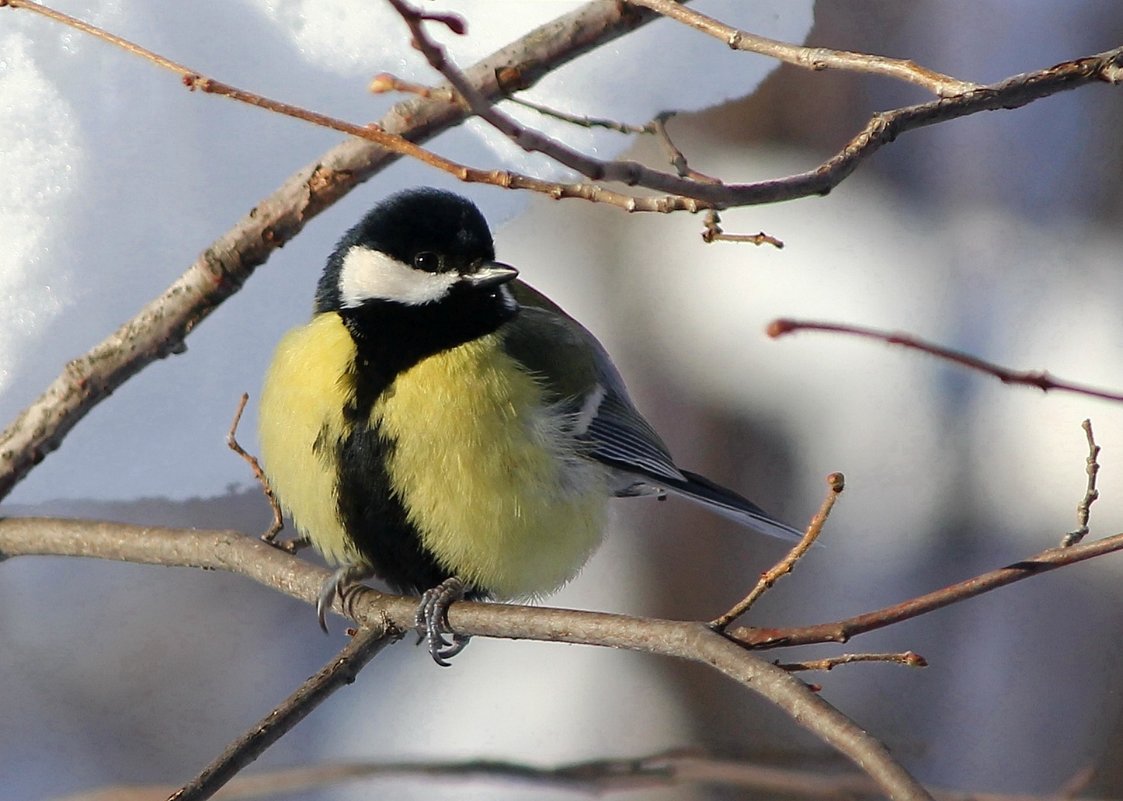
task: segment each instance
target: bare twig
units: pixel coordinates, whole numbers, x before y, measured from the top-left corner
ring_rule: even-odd
[[[306,545],[308,541],[298,538],[279,545],[274,539],[284,526],[282,510],[274,492],[257,458],[243,449],[235,436],[249,398],[249,393],[243,393],[227,436],[227,445],[249,465],[265,496],[273,514],[273,522],[261,536],[263,541],[277,546],[293,554],[302,547],[301,542]]]
[[[585,155],[535,130],[527,128],[495,107],[491,101],[474,87],[463,72],[448,58],[445,49],[427,34],[424,27],[426,15],[405,0],[387,0],[410,28],[414,46],[439,73],[453,86],[475,115],[494,127],[517,145],[528,152],[539,152],[593,180],[622,181],[630,186],[638,182],[618,175],[616,166],[624,162],[604,162]]]
[[[637,125],[610,119],[569,113],[516,96],[509,96],[506,100],[546,116],[584,128],[600,128],[614,131],[625,134],[651,134],[655,132],[657,123],[653,121],[642,125]]]
[[[768,648],[831,642],[846,642],[853,636],[884,627],[927,613],[1039,574],[1105,554],[1123,551],[1123,532],[1112,536],[1067,547],[1055,547],[1009,565],[882,609],[832,622],[786,629],[742,627],[727,630],[726,635],[747,647]]]
[[[862,662],[886,662],[899,664],[911,667],[928,667],[928,662],[924,657],[912,651],[897,653],[873,653],[845,654],[827,658],[793,663],[786,663],[774,662],[779,667],[792,672],[801,671],[829,671],[838,666]]]
[[[748,595],[736,604],[727,612],[710,622],[709,626],[718,631],[723,631],[729,624],[742,615],[767,591],[781,578],[791,572],[798,561],[814,544],[827,520],[834,505],[845,486],[844,476],[840,473],[832,473],[827,478],[828,492],[820,508],[811,521],[802,539],[789,552],[783,559],[763,574]]]
[[[655,134],[655,121],[642,125],[636,125],[609,119],[572,114],[514,95],[508,95],[503,99],[546,116],[584,128],[602,128],[625,134]],[[368,86],[369,91],[379,94],[395,91],[411,94],[425,98],[439,99],[448,102],[463,102],[459,95],[449,86],[434,87],[405,80],[388,72],[383,72],[375,76]]]
[[[924,67],[912,61],[876,55],[801,46],[775,40],[734,28],[674,0],[627,0],[632,4],[650,9],[722,41],[731,48],[767,56],[800,67],[816,71],[836,69],[881,75],[919,85],[941,97],[955,96],[979,88],[978,84],[959,80]]]
[[[514,95],[508,95],[503,99],[546,116],[584,128],[602,128],[625,134],[655,134],[655,121],[642,125],[636,125],[609,119],[572,114]],[[460,96],[449,86],[434,87],[404,80],[388,72],[383,72],[375,76],[368,86],[369,91],[378,94],[394,91],[411,94],[425,98],[439,99],[448,102],[463,102]]]
[[[253,762],[269,747],[295,726],[338,689],[354,682],[359,671],[394,638],[386,625],[376,628],[360,629],[337,655],[268,715],[232,743],[194,779],[169,797],[169,801],[202,801],[209,798],[241,770]]]
[[[1088,477],[1085,493],[1077,507],[1077,516],[1078,528],[1062,537],[1061,546],[1068,547],[1080,542],[1089,532],[1090,506],[1100,497],[1096,485],[1098,472],[1100,468],[1097,459],[1101,449],[1095,442],[1090,419],[1085,419],[1081,425],[1085,432],[1089,451],[1086,460],[1086,472]]]
[[[726,234],[720,224],[720,217],[716,211],[710,210],[704,217],[704,229],[701,236],[704,242],[709,243],[718,241],[739,242],[745,242],[757,245],[769,244],[778,249],[783,249],[784,242],[762,231],[756,234]]]
[[[1055,378],[1045,371],[1018,371],[948,348],[926,341],[907,333],[884,331],[846,324],[786,319],[778,319],[770,322],[766,329],[768,336],[775,338],[801,331],[814,331],[843,334],[872,339],[921,351],[956,364],[994,376],[1004,383],[1025,385],[1038,388],[1043,391],[1058,390],[1123,403],[1123,394],[1117,392],[1090,387]]]
[[[638,618],[583,611],[457,601],[448,612],[453,630],[472,635],[600,645],[668,656],[706,664],[767,699],[798,723],[867,771],[885,793],[897,801],[930,800],[929,794],[893,759],[884,746],[790,674],[756,656],[701,623]],[[234,532],[172,529],[61,519],[0,518],[0,558],[31,554],[80,555],[142,563],[206,567],[236,572],[308,603],[314,603],[329,571],[292,557],[255,539]],[[413,629],[417,599],[385,595],[366,588],[350,593],[345,611],[374,637]],[[1064,551],[1071,555],[1089,547],[1080,544]]]
[[[375,94],[380,94],[395,91],[415,95],[422,98],[438,100],[451,103],[458,102],[459,97],[452,88],[446,85],[438,87],[434,87],[406,81],[386,71],[375,76],[368,86],[368,90]]]
[[[657,136],[668,160],[675,169],[678,177],[687,178],[704,183],[717,184],[723,183],[718,179],[700,172],[690,167],[684,153],[674,143],[667,129],[666,121],[675,115],[670,112],[664,112],[656,117],[651,124],[654,132]]]

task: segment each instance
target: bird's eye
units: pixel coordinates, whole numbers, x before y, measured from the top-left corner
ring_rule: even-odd
[[[415,254],[413,261],[414,267],[421,270],[434,273],[440,271],[441,261],[440,257],[436,252],[426,251]]]

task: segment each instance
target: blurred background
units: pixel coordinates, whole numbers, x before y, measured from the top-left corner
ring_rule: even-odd
[[[700,241],[701,217],[645,215],[476,187],[466,190],[497,225],[497,253],[594,331],[614,354],[637,400],[683,465],[737,489],[798,527],[818,508],[829,472],[845,472],[848,487],[819,548],[750,612],[750,625],[803,625],[865,612],[1017,560],[1056,543],[1072,527],[1085,484],[1083,419],[1091,417],[1103,455],[1093,534],[1115,533],[1123,516],[1123,409],[1117,404],[1014,387],[891,347],[809,333],[772,342],[763,329],[776,316],[825,319],[911,332],[1019,369],[1039,368],[1094,386],[1123,389],[1122,94],[1106,83],[907,134],[877,154],[827,197],[724,213],[726,231],[774,234],[785,249]],[[166,286],[212,240],[284,178],[338,141],[329,133],[182,91],[151,66],[17,12],[1,15],[0,114],[39,130],[25,150],[4,149],[0,166],[12,179],[5,233],[24,245],[0,273],[7,338],[0,339],[0,420],[11,420],[58,372]],[[117,783],[181,783],[342,647],[341,620],[324,638],[310,609],[234,576],[81,560],[16,558],[0,570],[0,799],[49,799]],[[960,791],[1050,794],[1080,771],[1095,769],[1087,794],[1119,795],[1121,610],[1120,559],[1109,555],[835,646],[768,654],[788,662],[850,651],[919,651],[928,669],[858,664],[811,677],[829,700],[882,740],[920,780]],[[476,640],[451,670],[438,670],[421,649],[397,645],[267,753],[254,771],[339,760],[494,758],[544,765],[574,760],[639,756],[679,746],[825,771],[850,767],[758,698],[698,667],[588,647]],[[99,408],[0,507],[0,514],[57,514],[261,532],[270,518],[263,499],[223,440],[240,391],[255,393],[274,341],[307,314],[318,270],[334,239],[377,198],[405,184],[449,182],[411,165],[397,165],[315,220],[188,340],[188,353],[150,367]],[[538,97],[569,111],[642,123],[660,108],[686,108],[668,127],[695,169],[739,182],[810,170],[839,149],[876,111],[929,99],[919,88],[881,78],[780,67],[687,31],[684,39],[622,55],[614,44],[589,74],[564,73]],[[815,3],[703,5],[748,29],[809,44],[899,56],[963,79],[986,83],[1120,45],[1123,13],[1113,0],[1050,2],[840,0]],[[225,80],[353,119],[376,119],[383,107],[360,93],[366,77],[384,68],[431,81],[390,22],[391,64],[364,61],[369,44],[339,21],[348,3],[252,2],[144,5],[116,2],[59,4]],[[607,544],[551,604],[677,618],[709,618],[731,605],[785,549],[675,500],[617,502]],[[524,796],[528,787],[396,780],[300,793],[301,798]],[[519,157],[470,130],[435,142],[478,164]],[[589,138],[588,147],[662,164],[656,142]],[[478,8],[471,29],[481,54],[513,37]],[[631,795],[733,798],[735,791],[677,788]],[[669,70],[674,79],[616,72],[615,62]],[[648,110],[633,105],[634,86],[651,87]],[[252,400],[242,442],[253,447]],[[523,3],[489,3],[510,18]],[[100,100],[84,106],[61,90]]]

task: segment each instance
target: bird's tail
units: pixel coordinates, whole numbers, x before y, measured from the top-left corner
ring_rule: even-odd
[[[761,533],[791,542],[797,542],[803,537],[803,532],[775,520],[759,507],[744,497],[698,474],[679,469],[686,481],[679,481],[663,477],[657,482],[660,486],[689,500],[702,504],[727,518]]]

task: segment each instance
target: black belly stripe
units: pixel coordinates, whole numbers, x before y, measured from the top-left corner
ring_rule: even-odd
[[[515,312],[495,291],[486,294],[472,295],[446,304],[429,304],[415,307],[375,301],[340,313],[356,345],[355,359],[348,373],[340,378],[348,386],[348,400],[344,407],[345,435],[336,443],[337,501],[341,523],[361,557],[373,567],[377,575],[397,591],[414,594],[430,589],[452,575],[423,545],[417,528],[407,519],[405,502],[393,490],[385,465],[395,445],[371,420],[371,411],[382,394],[393,391],[393,381],[421,360],[494,331]],[[487,589],[468,587],[466,597],[473,599],[487,597]]]
[[[385,461],[395,444],[369,425],[361,425],[354,428],[344,440],[338,443],[338,508],[344,527],[363,559],[371,565],[378,576],[399,592],[415,594],[436,586],[450,575],[422,545],[418,530],[408,520],[403,502],[393,490],[385,468]]]

